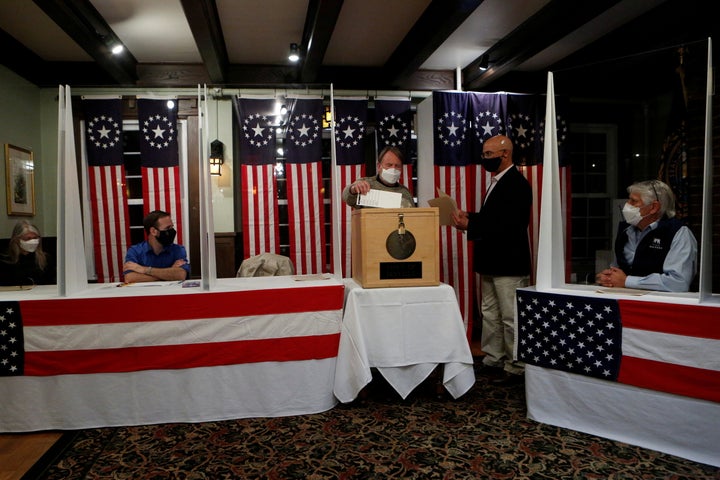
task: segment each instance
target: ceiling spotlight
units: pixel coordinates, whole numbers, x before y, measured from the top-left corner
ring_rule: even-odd
[[[480,61],[478,67],[480,71],[484,71],[488,69],[489,67],[489,58],[487,54],[483,54],[480,59]]]
[[[294,43],[291,43],[288,58],[291,62],[296,62],[298,61],[300,57],[298,44]]]
[[[124,48],[122,44],[117,44],[112,47],[111,51],[114,55],[118,55],[123,52]]]

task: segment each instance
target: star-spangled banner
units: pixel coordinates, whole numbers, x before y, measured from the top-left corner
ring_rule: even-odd
[[[345,187],[361,177],[366,176],[364,157],[367,127],[368,99],[341,99],[335,98],[334,109],[335,119],[336,155],[337,171],[339,178],[334,181],[339,182],[339,191],[343,191]],[[342,271],[343,277],[349,277],[351,273],[351,216],[352,208],[342,202],[340,209],[340,250]]]
[[[97,281],[101,283],[122,281],[124,255],[130,242],[129,219],[125,171],[123,153],[122,103],[120,98],[114,99],[83,99],[83,106],[85,117],[85,143],[88,161],[88,173],[89,191],[92,219],[93,251]]]
[[[176,243],[182,244],[184,240],[184,231],[182,222],[183,214],[179,161],[177,117],[177,103],[173,102],[170,108],[167,99],[158,99],[138,98],[138,113],[141,162],[141,169],[143,181],[143,211],[144,215],[156,210],[161,210],[169,213],[173,220],[177,233]]]
[[[83,100],[83,108],[85,115],[85,132],[87,157],[89,166],[100,166],[119,165],[123,164],[123,145],[122,136],[123,132],[122,119],[122,105],[120,97],[115,99],[103,99]]]
[[[543,152],[538,150],[538,135],[539,131],[538,122],[544,117],[544,112],[540,113],[538,109],[538,98],[534,95],[509,95],[507,106],[506,134],[514,143],[513,159],[516,164],[529,165],[535,165],[541,162]]]
[[[368,101],[366,99],[358,100],[351,100],[335,99],[334,105],[335,123],[336,161],[338,165],[357,165],[364,163],[364,149],[366,138]]]
[[[140,133],[139,137],[141,158],[141,166],[150,168],[171,167],[177,167],[179,162],[178,149],[177,104],[169,109],[167,100],[162,100],[139,98],[137,101],[139,129]]]
[[[413,128],[412,123],[412,118],[411,101],[403,99],[375,99],[375,110],[376,130],[378,138],[378,150],[388,146],[393,146],[397,147],[402,151],[406,158],[410,157],[411,140]]]
[[[473,163],[479,163],[482,153],[484,142],[491,137],[498,135],[507,135],[507,109],[508,95],[476,93],[469,95],[470,102],[469,109],[472,122],[472,136]]]
[[[678,395],[720,402],[720,324],[717,320],[718,309],[714,307],[556,294],[519,289],[517,293],[517,355],[519,360],[530,364]]]
[[[433,92],[434,186],[455,199],[458,208],[464,211],[477,211],[477,205],[475,200],[482,190],[483,184],[476,181],[481,179],[476,176],[477,165],[473,165],[472,135],[473,136],[472,122],[468,120],[471,114],[470,105],[470,95],[447,92]],[[472,269],[472,251],[469,247],[467,239],[460,231],[448,226],[441,226],[440,231],[440,281],[452,285],[456,292],[463,320],[469,336],[472,330],[472,320],[474,309],[474,275]]]
[[[274,98],[263,99],[255,98],[237,98],[233,100],[240,131],[240,163],[248,165],[262,165],[275,163],[276,138],[275,131],[277,126],[273,124],[275,119],[273,115],[276,103]]]
[[[288,119],[285,147],[287,161],[285,166],[287,182],[288,216],[290,239],[290,257],[298,274],[310,274],[321,273],[326,270],[325,233],[324,219],[325,215],[322,163],[322,122],[323,108],[322,99],[297,98],[293,101]]]
[[[277,181],[274,168],[276,140],[272,114],[275,108],[275,98],[234,98],[233,104],[237,122],[239,126],[238,141],[240,148],[239,160],[241,171],[241,196],[243,243],[243,256],[247,258],[265,253],[280,254],[280,244],[277,196]]]
[[[462,166],[469,165],[473,160],[472,143],[471,139],[472,129],[471,111],[469,107],[470,95],[451,95],[444,92],[433,92],[433,109],[435,113],[433,121],[434,149],[434,161],[436,165],[449,166]]]
[[[618,377],[622,347],[622,327],[620,319],[618,301],[613,299],[577,297],[531,292],[517,291],[517,305],[518,327],[517,331],[518,359],[530,364],[613,381]]]
[[[172,308],[157,308],[168,298],[161,295],[120,297],[73,298],[0,302],[0,376],[42,376],[129,372],[145,370],[203,368],[244,363],[296,361],[336,357],[339,338],[339,323],[329,320],[342,314],[342,286],[326,286],[312,289],[311,293],[305,288],[254,290],[215,293],[211,302],[206,295],[174,295]]]

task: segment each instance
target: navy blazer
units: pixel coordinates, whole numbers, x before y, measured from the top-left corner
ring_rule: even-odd
[[[530,274],[531,267],[528,228],[532,202],[532,191],[529,183],[514,165],[500,178],[478,213],[469,213],[468,239],[473,241],[474,256],[473,265],[475,273],[497,276],[525,276]]]

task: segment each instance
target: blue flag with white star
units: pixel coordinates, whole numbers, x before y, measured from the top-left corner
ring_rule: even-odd
[[[514,146],[513,157],[514,163],[522,165],[534,165],[542,162],[542,150],[539,150],[539,123],[543,117],[538,110],[538,97],[534,95],[509,95],[507,111],[507,135],[513,142]]]
[[[141,158],[141,166],[150,168],[173,167],[179,164],[177,131],[177,105],[174,101],[170,109],[167,100],[146,99],[140,98],[138,102],[138,117],[140,133],[139,137]]]
[[[247,165],[266,165],[275,163],[276,129],[274,112],[275,108],[275,99],[240,98],[235,101],[236,115],[240,130],[240,163]]]
[[[478,163],[482,153],[484,142],[491,137],[502,134],[506,135],[506,127],[507,95],[486,93],[470,93],[470,116],[473,125],[472,132],[473,157],[474,163]]]
[[[378,138],[378,149],[380,150],[387,146],[394,146],[399,148],[404,153],[407,162],[410,158],[412,127],[412,117],[411,102],[408,100],[394,100],[375,99],[375,108],[376,130]]]
[[[364,146],[367,122],[367,111],[368,103],[366,99],[360,100],[335,100],[334,104],[335,124],[336,159],[337,165],[357,165],[364,163]]]
[[[123,164],[122,119],[122,106],[120,97],[115,99],[101,99],[83,100],[83,107],[85,114],[85,131],[87,159],[90,166],[102,166],[119,165]]]
[[[285,146],[285,150],[288,163],[304,163],[317,162],[322,159],[322,122],[323,110],[322,99],[297,99],[293,102],[288,119]]]
[[[434,116],[433,120],[434,138],[434,161],[436,165],[449,166],[464,166],[472,163],[471,122],[469,116],[470,95],[466,93],[446,92],[433,92],[433,106]]]

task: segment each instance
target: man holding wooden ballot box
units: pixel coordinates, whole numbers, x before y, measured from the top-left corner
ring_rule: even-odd
[[[383,149],[378,156],[377,173],[375,177],[363,177],[348,185],[342,192],[343,201],[352,208],[362,208],[366,206],[379,206],[386,201],[392,201],[392,199],[383,198],[383,193],[389,193],[389,196],[400,195],[400,204],[394,208],[407,208],[416,207],[411,193],[405,186],[399,183],[404,157],[400,149],[390,146]]]

